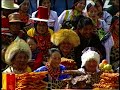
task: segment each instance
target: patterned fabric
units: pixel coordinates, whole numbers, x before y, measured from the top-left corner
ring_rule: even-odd
[[[48,85],[47,90],[48,90],[51,89],[49,90],[54,89],[64,89],[66,87],[67,83],[64,81],[59,81],[53,80],[49,82],[48,81]]]
[[[119,56],[119,48],[116,48],[112,47],[110,57],[110,63],[112,66],[114,70],[118,67],[119,67],[119,59],[120,61]]]
[[[38,43],[39,44],[37,44],[40,49],[42,54],[45,55],[49,54],[48,53],[48,49],[52,48],[51,47],[51,43],[50,38],[51,37],[50,33],[47,33],[45,36],[41,35],[35,35],[34,37]]]
[[[47,62],[46,65],[46,66],[48,70],[48,72],[50,75],[52,79],[53,80],[57,80],[60,74],[60,68],[53,69]]]

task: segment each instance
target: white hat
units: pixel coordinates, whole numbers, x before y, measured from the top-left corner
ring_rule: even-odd
[[[81,57],[82,64],[81,67],[85,66],[86,62],[90,60],[91,59],[97,60],[96,61],[98,64],[100,61],[100,55],[95,51],[87,50],[89,51],[84,52]]]
[[[14,3],[14,0],[2,0],[1,5],[2,8],[7,9],[19,9],[19,5]]]

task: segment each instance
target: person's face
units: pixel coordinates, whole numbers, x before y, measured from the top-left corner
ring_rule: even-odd
[[[85,28],[84,26],[82,30],[79,30],[82,36],[86,38],[88,38],[92,37],[93,30],[94,30],[92,25],[86,25]]]
[[[28,61],[28,55],[24,52],[19,52],[21,53],[17,53],[13,59],[12,62],[12,66],[19,69],[23,69],[24,70],[27,65]]]
[[[59,65],[61,62],[61,57],[60,53],[56,51],[57,52],[52,53],[52,55],[50,57],[50,62],[53,68],[54,67],[59,67]]]
[[[99,2],[96,2],[96,7],[98,11],[98,12],[102,12],[102,7]]]
[[[97,17],[98,14],[98,12],[97,8],[96,8],[93,6],[92,5],[88,11],[88,16],[93,19],[97,19],[98,15]]]
[[[50,10],[51,4],[50,0],[43,0],[42,5],[43,6],[48,7]]]
[[[65,41],[67,42],[63,42],[59,45],[61,52],[68,54],[71,53],[72,48],[73,50],[73,45],[69,42]]]
[[[19,32],[21,29],[21,25],[20,24],[22,23],[17,22],[15,23],[10,23],[10,32],[14,35],[15,33],[15,35],[19,34]]]
[[[86,71],[89,72],[93,73],[96,72],[96,69],[98,65],[96,61],[94,60],[89,60],[91,61],[87,61],[85,65]]]
[[[83,1],[79,1],[79,2],[75,7],[75,9],[81,12],[85,7],[85,0],[81,0]]]
[[[48,26],[46,22],[38,22],[37,25],[37,32],[40,34],[45,34],[48,30]]]
[[[29,1],[24,1],[20,7],[20,10],[27,12],[29,8]]]
[[[32,39],[28,39],[27,42],[29,44],[31,51],[34,51],[37,47],[37,46],[36,42]]]

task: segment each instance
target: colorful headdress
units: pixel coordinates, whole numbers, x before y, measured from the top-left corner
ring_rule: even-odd
[[[80,39],[76,32],[72,31],[74,30],[68,29],[63,29],[59,30],[59,31],[54,33],[51,37],[51,42],[57,46],[64,41],[68,41],[72,44],[73,44],[74,47],[78,46],[80,43]]]
[[[26,52],[27,55],[28,53],[29,58],[28,62],[30,60],[32,55],[31,50],[28,44],[22,39],[17,38],[19,39],[14,40],[8,47],[5,53],[5,62],[10,65],[11,63],[11,61],[13,57],[17,52],[22,51]]]

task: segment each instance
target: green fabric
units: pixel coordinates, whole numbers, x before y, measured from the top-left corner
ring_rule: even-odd
[[[68,17],[69,13],[69,11],[67,9],[66,12],[64,20],[66,21]]]
[[[98,32],[97,31],[100,41],[105,37],[106,33],[103,29],[99,29]]]

